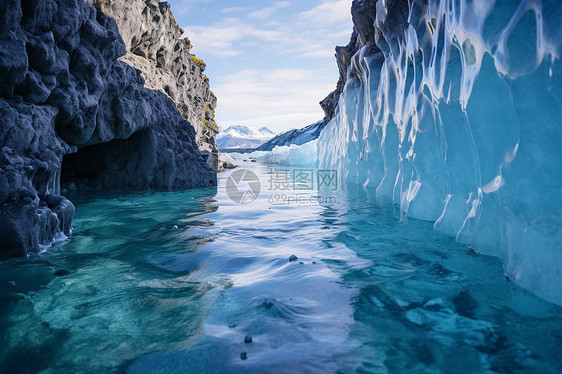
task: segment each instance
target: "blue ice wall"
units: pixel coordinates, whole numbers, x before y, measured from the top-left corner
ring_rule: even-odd
[[[319,167],[336,169],[349,182],[377,189],[378,195],[392,198],[400,207],[403,215],[434,222],[437,230],[456,236],[458,241],[469,244],[479,252],[502,257],[506,274],[516,283],[555,303],[562,304],[562,70],[560,59],[562,38],[562,5],[561,1],[497,1],[483,0],[415,1],[410,7],[405,26],[395,25],[395,17],[391,17],[393,1],[378,0],[375,25],[378,48],[365,47],[355,55],[344,92],[340,98],[335,118],[326,127],[318,141]]]

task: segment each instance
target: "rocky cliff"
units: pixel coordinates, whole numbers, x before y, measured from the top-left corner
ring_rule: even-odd
[[[215,100],[202,73],[203,66],[189,54],[189,42],[177,40],[181,31],[171,16],[168,5],[157,1],[105,1],[92,5],[80,0],[4,0],[0,5],[0,257],[23,255],[49,242],[58,235],[69,233],[74,206],[59,194],[61,180],[74,185],[102,189],[125,188],[183,188],[216,185],[216,175],[198,150],[213,131],[203,129],[205,121],[211,122]],[[128,18],[119,22],[123,36],[114,19],[104,14],[100,7],[118,15],[119,5]],[[195,129],[186,118],[195,124]]]
[[[121,36],[126,46],[126,54],[121,60],[130,63],[140,71],[145,81],[145,87],[163,92],[172,99],[183,117],[195,128],[197,136],[197,144],[201,152],[208,157],[208,162],[214,170],[217,170],[218,150],[215,139],[219,129],[214,120],[214,111],[218,100],[210,89],[208,77],[204,73],[206,66],[203,60],[190,53],[192,46],[188,38],[180,39],[185,31],[179,27],[172,14],[168,3],[155,0],[88,0],[116,21]]]
[[[364,46],[369,46],[369,50],[363,52],[370,54],[375,53],[380,50],[375,42],[377,37],[375,31],[376,7],[377,0],[353,0],[351,8],[352,19],[354,27],[349,42],[346,46],[337,46],[335,50],[335,55],[339,72],[339,78],[335,90],[330,93],[320,104],[325,114],[324,120],[326,124],[334,117],[338,102],[346,84],[348,79],[348,69],[351,65],[353,56]],[[393,10],[402,12],[402,16],[407,16],[407,1],[395,2]],[[356,75],[356,71],[350,71],[352,77]]]

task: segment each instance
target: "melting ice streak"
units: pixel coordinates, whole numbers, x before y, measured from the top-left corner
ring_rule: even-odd
[[[355,55],[349,73],[349,80],[338,106],[336,115],[317,140],[319,168],[335,168],[350,182],[376,189],[378,195],[392,198],[407,216],[435,222],[435,229],[456,236],[458,241],[471,245],[479,251],[502,258],[506,273],[519,284],[558,304],[562,303],[562,168],[560,117],[562,113],[562,89],[560,55],[562,39],[562,8],[558,1],[470,1],[452,0],[448,1],[415,1],[410,6],[408,18],[402,24],[390,1],[378,1],[375,25],[379,33],[377,48],[366,46]]]

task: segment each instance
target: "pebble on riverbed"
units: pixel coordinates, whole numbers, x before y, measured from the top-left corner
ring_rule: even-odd
[[[295,255],[291,255],[289,258],[289,262],[292,262],[297,260],[299,258]]]

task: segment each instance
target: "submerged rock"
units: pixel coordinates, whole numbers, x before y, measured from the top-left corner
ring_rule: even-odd
[[[199,150],[204,131],[188,122],[198,115],[209,117],[215,102],[214,95],[195,78],[202,76],[202,70],[188,53],[189,41],[178,40],[180,31],[169,10],[169,6],[154,0],[96,2],[97,6],[110,4],[115,15],[129,7],[139,10],[143,15],[134,22],[119,21],[122,31],[129,26],[125,44],[115,21],[97,7],[80,0],[29,0],[22,4],[19,0],[3,1],[0,8],[0,257],[24,255],[50,242],[59,234],[69,235],[74,208],[73,204],[59,194],[61,180],[73,186],[88,186],[92,188],[183,188],[216,185],[216,175]],[[186,80],[178,79],[179,84],[185,84],[182,94],[166,91],[167,74],[185,74],[193,71]],[[159,68],[154,71],[140,69],[127,58],[133,45],[140,51],[145,51],[143,63]],[[181,95],[192,95],[193,101],[209,104],[202,109]],[[175,54],[157,44],[173,40],[169,48],[177,49]],[[134,41],[128,37],[139,34],[158,35]],[[149,22],[144,13],[153,15]],[[197,93],[208,96],[199,99]]]
[[[474,318],[474,315],[478,305],[476,301],[470,293],[470,292],[466,290],[458,293],[452,300],[455,307],[455,310],[459,315],[470,318]]]
[[[56,271],[55,270],[54,275],[58,277],[63,276],[69,275],[71,273],[68,270],[64,269],[60,269]]]

